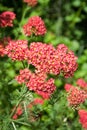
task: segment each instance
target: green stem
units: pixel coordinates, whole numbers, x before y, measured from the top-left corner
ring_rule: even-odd
[[[26,126],[30,126],[30,125],[24,122],[14,120],[14,122],[18,123],[19,124],[25,125]]]
[[[28,115],[25,102],[22,104],[24,105],[24,109],[26,117],[26,119],[28,119]]]
[[[26,68],[24,61],[22,61],[23,68]]]
[[[29,69],[30,64],[28,64],[27,68]]]
[[[20,21],[19,26],[19,33],[20,31],[22,35],[24,35],[22,30],[23,22],[27,12],[30,8],[27,4],[27,8],[24,3],[23,8],[22,10],[23,14]]]
[[[20,98],[16,105],[14,110],[12,112],[10,116],[11,118],[12,116],[16,110],[18,106],[24,97],[25,97],[26,93],[26,91]]]
[[[26,8],[24,4],[23,9],[23,13],[20,24],[21,25],[25,17],[27,12],[30,8],[27,4],[27,6]]]
[[[13,121],[12,123],[14,130],[17,130],[15,125]]]

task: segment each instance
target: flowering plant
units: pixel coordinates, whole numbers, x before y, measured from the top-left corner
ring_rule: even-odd
[[[35,123],[38,127],[37,122],[44,121],[44,116],[46,112],[47,112],[49,116],[52,116],[50,111],[48,110],[51,109],[53,104],[55,107],[55,103],[63,97],[64,98],[64,94],[60,97],[56,97],[54,96],[58,95],[59,91],[56,85],[56,79],[63,77],[63,78],[67,79],[73,76],[75,71],[76,71],[78,66],[77,61],[77,55],[76,57],[73,51],[72,51],[63,43],[53,46],[52,43],[47,43],[41,40],[37,40],[38,37],[43,37],[48,33],[47,30],[46,25],[43,19],[39,16],[34,16],[28,17],[28,18],[27,22],[23,23],[26,18],[28,10],[32,8],[38,4],[38,0],[23,0],[24,4],[26,7],[21,19],[19,25],[15,25],[19,28],[14,30],[17,31],[18,35],[17,37],[4,37],[5,29],[9,28],[12,29],[16,23],[16,18],[18,17],[16,13],[11,11],[3,11],[0,15],[0,27],[2,31],[2,33],[0,36],[0,55],[2,59],[8,59],[7,63],[8,62],[9,62],[13,64],[18,63],[20,63],[20,66],[16,71],[13,78],[9,83],[8,81],[8,85],[11,85],[16,84],[17,88],[17,95],[13,97],[14,99],[11,100],[10,105],[11,105],[9,111],[7,113],[7,120],[4,121],[2,117],[0,121],[3,122],[3,126],[1,128],[2,130],[6,130],[10,128],[16,130],[20,128],[20,124],[26,126],[30,128],[33,126],[34,129],[34,125]],[[77,88],[70,84],[65,84],[65,89],[68,95],[67,98],[70,106],[78,110],[78,113],[80,117],[80,123],[81,121],[83,127],[87,129],[86,111],[82,109],[78,109],[80,104],[84,103],[87,97],[86,90],[87,83],[82,79],[77,80]],[[65,116],[62,122],[66,122]],[[84,117],[84,112],[85,114],[85,119],[83,119]],[[20,34],[21,36],[23,38],[20,38]]]

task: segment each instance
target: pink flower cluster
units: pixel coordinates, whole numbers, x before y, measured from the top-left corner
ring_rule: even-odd
[[[34,73],[30,72],[31,71],[27,69],[21,70],[20,71],[20,75],[17,76],[16,79],[19,83],[25,83],[29,90],[33,91],[40,95],[44,98],[49,98],[51,94],[55,91],[56,88],[54,84],[54,79],[50,78],[51,79],[47,80],[47,74],[51,73],[57,75],[61,72],[63,72],[65,77],[67,77],[72,76],[77,67],[76,59],[77,59],[71,51],[69,51],[67,47],[63,44],[57,46],[57,48],[54,48],[51,44],[47,44],[39,42],[34,42],[30,44],[29,48],[28,49],[27,41],[23,41],[23,40],[21,41],[15,41],[17,42],[11,41],[9,44],[6,48],[5,50],[9,57],[10,57],[14,60],[20,60],[27,59],[28,63],[34,65],[35,67],[35,71]]]
[[[77,85],[80,85],[80,86],[75,87],[72,85],[71,84],[67,84],[65,85],[65,89],[68,94],[68,96],[67,98],[70,106],[73,106],[76,107],[82,103],[87,99],[87,92],[86,92],[86,89],[85,90],[83,86],[87,87],[87,85],[86,84],[84,85],[84,83],[85,81],[83,79],[79,79],[77,80]],[[84,81],[84,82],[83,82]],[[86,85],[86,86],[85,86]]]
[[[77,58],[71,50],[70,52],[68,48],[66,48],[68,47],[63,44],[60,44],[57,48],[57,50],[59,54],[60,58],[61,56],[61,60],[60,63],[61,61],[60,67],[61,65],[61,70],[64,74],[64,75],[66,78],[72,76],[73,74],[73,72],[75,72],[77,68],[77,63],[76,62]]]
[[[9,58],[10,57],[13,60],[27,60],[29,64],[30,64],[34,65],[36,69],[35,72],[38,73],[38,72],[43,73],[49,74],[49,73],[57,75],[61,72],[63,73],[66,78],[72,76],[74,72],[75,72],[77,68],[77,64],[76,62],[77,58],[72,51],[69,51],[67,47],[63,44],[58,45],[57,48],[55,48],[50,44],[43,43],[39,42],[35,42],[31,43],[29,47],[28,46],[28,42],[25,40],[18,40],[16,41],[10,41],[8,45],[5,48],[4,54],[7,54]]]
[[[57,48],[55,48],[50,44],[45,44],[44,42],[44,44],[40,42],[34,42],[30,44],[30,48],[29,53],[28,62],[33,65],[37,68],[37,71],[48,73],[52,73],[56,75],[60,73],[61,72],[63,72],[65,77],[67,78],[68,77],[72,76],[74,72],[74,70],[75,72],[77,68],[77,64],[76,62],[77,58],[72,51],[69,51],[67,47],[63,44],[58,45]]]
[[[83,90],[79,90],[79,89],[75,87],[72,89],[71,90],[68,96],[68,101],[70,106],[72,106],[76,107],[82,103],[84,102],[87,97],[87,95],[85,91]]]
[[[32,72],[28,69],[26,68],[22,70],[20,70],[20,75],[16,76],[16,78],[15,78],[20,84],[23,83],[27,83],[30,79],[30,78],[33,73],[30,73]]]
[[[82,110],[80,105],[79,107],[80,104],[84,103],[87,98],[87,84],[84,80],[84,79],[81,78],[76,81],[77,86],[75,88],[73,85],[69,84],[65,84],[65,89],[68,94],[67,99],[69,103],[69,105],[75,108],[78,108],[78,114],[80,119],[79,120],[83,127],[84,128],[86,128],[87,130],[87,111],[83,109]]]
[[[48,99],[53,92],[54,92],[56,88],[54,84],[54,80],[52,78],[46,81],[46,75],[45,75],[41,73],[31,73],[29,69],[28,71],[27,67],[26,69],[20,71],[20,75],[17,76],[16,79],[19,83],[25,83],[26,85],[29,89],[30,90],[35,92],[41,96],[45,99]]]
[[[29,89],[30,90],[34,91],[45,99],[48,99],[55,90],[56,88],[54,84],[54,79],[50,78],[50,79],[46,81],[42,79],[42,77],[38,75],[33,75],[35,76],[32,76],[27,84],[26,84]]]
[[[31,16],[33,17],[29,18],[28,23],[23,26],[24,32],[26,36],[31,36],[33,34],[37,36],[38,35],[44,35],[46,32],[46,28],[43,20],[38,16]]]
[[[24,0],[25,3],[28,3],[28,5],[33,6],[35,6],[37,4],[37,0]]]
[[[8,57],[9,57],[13,60],[25,60],[27,58],[28,44],[27,40],[21,40],[13,41],[14,40],[10,41],[8,45],[5,47],[4,54],[8,55]]]
[[[33,65],[38,69],[36,70],[41,72],[48,73],[52,73],[59,74],[60,59],[59,62],[56,57],[57,55],[56,56],[54,55],[56,50],[55,49],[51,44],[45,44],[44,42],[44,44],[40,42],[34,42],[30,44],[28,61],[30,65],[31,64]]]
[[[5,27],[9,26],[12,27],[13,25],[13,23],[12,23],[16,16],[15,13],[14,13],[10,11],[6,11],[0,14],[0,25],[1,27]]]
[[[78,112],[80,120],[79,118],[79,120],[83,127],[83,128],[87,128],[87,111],[83,109],[80,109]]]

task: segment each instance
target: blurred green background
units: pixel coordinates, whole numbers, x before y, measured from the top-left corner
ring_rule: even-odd
[[[30,7],[25,3],[21,0],[0,0],[0,14],[4,11],[12,11],[16,13],[16,18],[14,22],[14,26],[12,28],[8,27],[4,29],[0,28],[0,39],[9,36],[13,39],[26,39],[30,41],[28,42],[37,41],[42,41],[46,43],[50,43],[54,45],[55,46],[61,43],[63,43],[69,47],[69,49],[73,50],[75,54],[78,58],[78,68],[73,77],[66,79],[63,77],[58,76],[60,77],[54,81],[57,87],[57,90],[53,96],[55,97],[43,106],[39,108],[42,112],[43,113],[40,120],[31,124],[30,126],[21,125],[17,124],[17,130],[70,130],[83,130],[78,120],[78,116],[76,111],[75,111],[71,108],[68,107],[68,105],[64,88],[64,84],[67,83],[75,84],[76,80],[79,78],[84,78],[85,81],[87,81],[87,28],[87,0],[38,0],[38,4],[34,7]],[[15,101],[12,100],[18,96],[18,92],[20,88],[20,86],[13,80],[15,76],[16,75],[17,75],[22,66],[21,62],[12,62],[10,58],[9,60],[7,57],[0,57],[0,118],[7,118],[7,116]],[[34,16],[37,15],[41,16],[44,21],[47,28],[47,32],[45,36],[41,37],[38,37],[33,39],[27,38],[21,33],[22,27],[27,21],[30,16]],[[23,20],[22,17],[25,12],[26,12],[25,18],[24,16]],[[9,128],[5,130],[12,130],[14,129],[9,127]],[[2,124],[2,122],[0,122],[0,127]],[[27,9],[27,13],[26,11],[26,7]]]

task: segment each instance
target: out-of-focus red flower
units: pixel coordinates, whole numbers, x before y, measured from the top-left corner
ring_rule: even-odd
[[[13,23],[12,23],[16,16],[14,12],[8,11],[6,11],[0,14],[0,25],[1,27],[5,27],[9,26],[12,27],[13,25]]]
[[[46,32],[46,28],[44,22],[41,18],[42,17],[36,16],[31,16],[33,17],[29,18],[28,23],[23,26],[23,29],[26,36],[31,36],[33,34],[37,36],[40,35],[44,35]]]
[[[84,79],[81,78],[77,80],[76,84],[82,88],[86,88],[87,86],[87,84]]]
[[[4,56],[4,48],[5,48],[3,44],[1,42],[0,45],[0,56]]]
[[[18,106],[16,109],[15,113],[12,117],[15,121],[19,116],[23,114],[23,110],[21,106]],[[13,111],[15,109],[14,107]]]
[[[14,114],[12,118],[15,120],[19,117],[18,116],[17,114]]]
[[[37,0],[23,0],[24,2],[31,6],[35,6],[37,4]]]
[[[70,84],[65,84],[64,89],[65,87],[66,92],[70,92],[73,88],[73,87],[75,87]]]
[[[83,109],[80,109],[78,112],[80,120],[79,118],[79,120],[83,127],[83,128],[87,128],[87,111]]]
[[[43,105],[44,101],[43,99],[39,98],[35,98],[28,106],[28,108],[32,108],[33,106],[38,105],[38,104]]]

